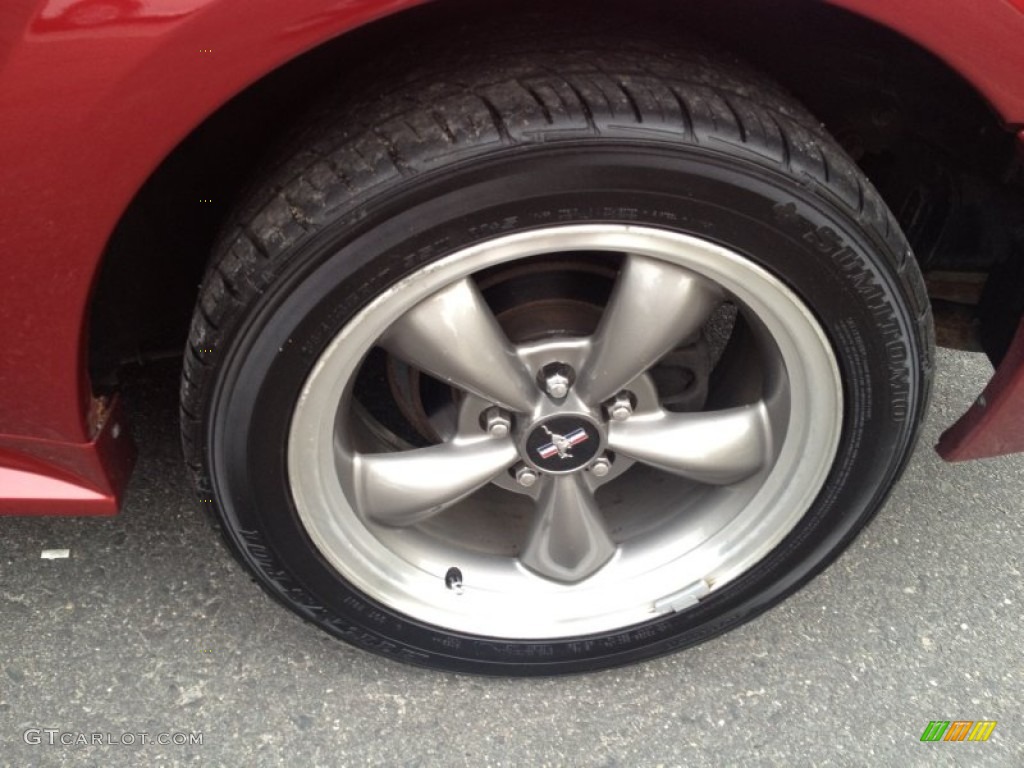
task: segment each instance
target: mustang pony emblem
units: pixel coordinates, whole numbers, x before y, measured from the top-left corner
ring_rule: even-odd
[[[583,428],[578,428],[564,436],[550,431],[546,426],[541,426],[550,438],[551,442],[541,446],[537,450],[539,456],[543,459],[551,458],[557,454],[561,459],[572,458],[571,447],[588,440],[589,436]]]

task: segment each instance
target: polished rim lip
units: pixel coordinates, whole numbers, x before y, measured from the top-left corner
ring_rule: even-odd
[[[842,423],[842,386],[838,366],[824,331],[797,296],[769,272],[735,252],[708,241],[662,229],[620,224],[558,226],[508,235],[466,248],[420,269],[382,293],[345,326],[324,351],[306,381],[292,416],[287,449],[288,474],[298,515],[315,546],[340,574],[366,595],[407,616],[450,631],[512,639],[554,639],[620,629],[659,617],[654,604],[702,579],[715,592],[762,560],[799,522],[822,488],[837,452]],[[396,319],[424,299],[453,282],[496,264],[536,255],[585,249],[642,254],[683,266],[717,282],[756,315],[778,347],[789,378],[789,425],[773,467],[740,514],[697,546],[649,570],[626,563],[621,549],[604,569],[578,585],[562,585],[535,576],[509,558],[509,572],[500,578],[516,578],[516,593],[468,589],[462,596],[439,588],[438,563],[417,566],[395,554],[377,538],[349,502],[335,463],[335,422],[364,355]],[[485,564],[467,554],[467,569]],[[805,381],[808,365],[815,375]]]

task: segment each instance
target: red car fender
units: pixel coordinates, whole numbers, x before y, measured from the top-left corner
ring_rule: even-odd
[[[0,287],[0,513],[114,513],[134,455],[116,406],[93,400],[84,364],[88,300],[107,240],[135,193],[174,146],[216,109],[253,82],[299,54],[370,21],[418,4],[423,0],[295,0],[268,3],[249,0],[52,0],[5,4],[0,15],[0,143],[0,253],[5,254]]]
[[[874,20],[906,36],[945,61],[984,96],[1009,127],[1024,126],[1024,88],[1020,75],[1024,70],[1024,0],[940,0],[828,0],[833,4]]]
[[[4,260],[0,283],[0,512],[114,512],[133,454],[115,405],[93,400],[85,366],[86,319],[89,300],[107,240],[135,193],[174,146],[216,109],[253,82],[299,54],[370,21],[422,3],[417,0],[7,0],[0,10],[0,248]],[[837,0],[843,6],[900,30],[957,67],[990,101],[1008,124],[1024,125],[1024,92],[1018,76],[1024,69],[1024,0],[901,0]]]
[[[1024,447],[1024,320],[1022,320],[1015,337],[1003,361],[984,391],[961,419],[943,434],[937,448],[940,455],[948,461],[960,461],[990,457],[1021,451]]]

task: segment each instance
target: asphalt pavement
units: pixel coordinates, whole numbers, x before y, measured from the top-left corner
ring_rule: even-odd
[[[907,472],[879,517],[830,570],[784,604],[732,633],[671,657],[609,672],[539,680],[492,679],[436,673],[392,662],[346,646],[306,624],[266,597],[213,537],[191,492],[181,461],[175,422],[176,380],[172,366],[153,366],[134,376],[127,393],[141,454],[122,515],[110,519],[0,518],[0,765],[462,766],[1024,766],[1023,658],[1024,456],[945,466],[931,449],[942,427],[956,418],[980,390],[992,370],[981,356],[943,352],[928,426]],[[931,720],[997,720],[989,742],[920,742]],[[70,549],[69,558],[42,559],[42,551]]]

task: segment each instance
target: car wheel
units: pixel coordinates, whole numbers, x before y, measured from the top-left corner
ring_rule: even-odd
[[[837,556],[880,506],[911,450],[927,399],[932,357],[930,315],[920,273],[895,221],[868,181],[800,105],[763,77],[699,47],[686,54],[648,41],[604,44],[583,38],[572,46],[519,45],[434,55],[362,100],[325,110],[237,214],[210,265],[194,318],[181,388],[184,446],[202,498],[211,501],[231,549],[270,593],[306,619],[361,648],[436,668],[498,674],[542,674],[588,670],[639,660],[696,643],[736,626],[786,597]]]

